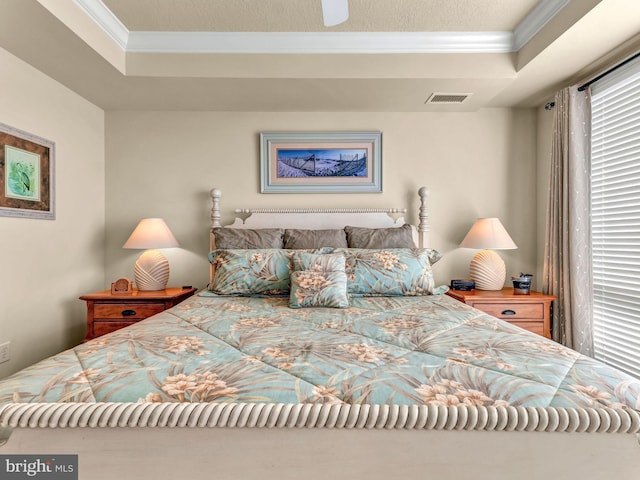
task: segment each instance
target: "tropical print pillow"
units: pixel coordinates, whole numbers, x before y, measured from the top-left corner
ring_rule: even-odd
[[[369,295],[396,296],[429,295],[434,293],[435,284],[431,267],[434,249],[406,248],[389,248],[387,249],[335,249],[334,253],[342,253],[345,257],[349,294],[365,296]]]
[[[289,306],[293,308],[314,307],[321,307],[344,308],[349,306],[347,283],[347,277],[345,271],[345,258],[341,255],[320,255],[305,253],[295,253],[292,258],[293,271],[291,275],[291,289]]]
[[[279,249],[219,249],[212,251],[209,255],[209,260],[213,266],[212,280],[208,290],[221,295],[282,294],[288,294],[290,289],[290,269],[291,255],[295,252]]]
[[[332,271],[345,272],[345,257],[341,254],[324,254],[324,250],[318,250],[314,251],[300,252],[301,251],[294,252],[291,258],[292,262],[293,271],[311,270],[315,271],[330,272]],[[331,252],[334,250],[328,250]]]

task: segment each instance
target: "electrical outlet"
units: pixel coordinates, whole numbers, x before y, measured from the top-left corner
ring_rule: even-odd
[[[0,363],[2,363],[6,362],[10,360],[10,341],[0,344]]]

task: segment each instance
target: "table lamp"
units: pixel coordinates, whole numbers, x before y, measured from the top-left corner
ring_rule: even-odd
[[[504,287],[506,275],[506,269],[504,261],[494,250],[517,249],[516,245],[498,218],[479,218],[471,228],[459,246],[465,248],[482,249],[473,258],[470,263],[470,279],[475,282],[475,288],[481,290],[500,290]]]
[[[169,263],[166,257],[157,249],[162,248],[174,248],[180,246],[163,219],[159,218],[146,218],[141,220],[123,246],[128,249],[146,249],[136,262],[134,269],[135,283],[139,291],[156,291],[165,289],[169,278],[170,270]]]

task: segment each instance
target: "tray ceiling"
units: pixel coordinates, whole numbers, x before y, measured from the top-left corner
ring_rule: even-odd
[[[265,111],[472,111],[486,107],[535,106],[545,101],[555,90],[595,68],[591,65],[619,45],[632,46],[640,33],[640,1],[626,0],[349,0],[349,21],[335,27],[323,28],[320,0],[4,0],[0,20],[0,46],[49,75],[104,109],[168,109]],[[465,95],[463,102],[426,102],[434,93]]]

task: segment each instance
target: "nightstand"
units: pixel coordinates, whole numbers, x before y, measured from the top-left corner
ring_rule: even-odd
[[[85,340],[89,340],[133,324],[174,306],[194,294],[196,290],[195,288],[168,288],[160,291],[139,291],[135,288],[132,293],[127,295],[112,294],[110,290],[84,295],[79,298],[87,302],[87,332]]]
[[[469,291],[450,290],[446,293],[457,300],[474,307],[484,312],[547,338],[551,338],[550,331],[551,305],[557,297],[533,291],[528,295],[514,294],[513,288],[503,288],[502,290],[494,291],[475,290]]]

